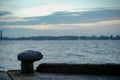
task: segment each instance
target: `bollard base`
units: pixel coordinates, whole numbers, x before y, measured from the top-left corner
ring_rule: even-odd
[[[21,73],[26,73],[26,74],[30,73],[34,73],[33,64],[34,63],[28,62],[23,62],[22,60],[21,65]]]

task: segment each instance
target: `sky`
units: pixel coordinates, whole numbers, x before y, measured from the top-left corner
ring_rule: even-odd
[[[94,35],[120,35],[120,0],[0,0],[0,30],[4,31],[3,32],[3,36],[8,37],[14,37],[33,36],[66,36],[73,35],[71,36]]]

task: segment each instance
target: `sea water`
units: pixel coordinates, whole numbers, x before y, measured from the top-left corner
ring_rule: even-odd
[[[20,61],[18,61],[17,56],[20,52],[22,52],[26,50],[31,50],[40,51],[43,55],[43,59],[34,63],[35,67],[36,68],[39,64],[44,63],[59,63],[80,64],[107,64],[109,63],[120,64],[120,41],[118,40],[46,40],[42,41],[26,40],[7,40],[3,41],[0,41],[0,70],[11,70],[20,69]]]

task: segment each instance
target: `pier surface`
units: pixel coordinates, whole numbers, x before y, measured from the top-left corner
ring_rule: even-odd
[[[6,73],[8,72],[0,71],[0,80],[11,80],[10,76]]]
[[[120,80],[120,64],[66,64],[50,63],[43,63],[45,64],[41,64],[37,67],[36,71],[33,72],[35,73],[30,74],[32,73],[26,73],[28,74],[23,73],[22,74],[20,70],[10,70],[6,72],[2,71],[0,71],[0,80]]]
[[[118,76],[104,75],[97,75],[83,74],[60,74],[56,73],[58,74],[52,73],[43,73],[35,72],[35,74],[20,74],[20,71],[18,70],[16,71],[8,71],[8,73],[13,79],[14,80],[120,80],[120,77]]]

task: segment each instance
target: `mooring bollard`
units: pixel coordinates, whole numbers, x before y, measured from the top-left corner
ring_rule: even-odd
[[[29,50],[25,51],[21,53],[18,54],[18,60],[21,60],[21,73],[34,73],[33,62],[39,60],[43,58],[43,56],[40,52],[36,51]]]

